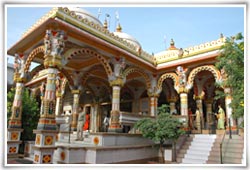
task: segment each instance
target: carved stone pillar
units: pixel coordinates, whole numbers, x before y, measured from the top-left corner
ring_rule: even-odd
[[[181,108],[180,109],[181,115],[186,116],[188,116],[188,94],[185,92],[181,92],[180,95],[180,104]]]
[[[79,103],[80,95],[80,90],[72,90],[73,98],[73,107],[72,114],[73,112],[72,116],[73,116],[71,125],[71,129],[75,131],[77,130],[78,114]]]
[[[157,114],[158,99],[159,95],[157,94],[150,94],[149,96],[150,100],[149,98],[150,102],[150,116],[156,116]]]
[[[61,91],[57,91],[56,94],[56,102],[55,115],[57,116],[61,115],[62,107],[62,95]]]
[[[56,84],[58,73],[58,68],[60,69],[62,66],[62,57],[61,55],[64,49],[64,41],[65,39],[64,32],[62,31],[47,30],[44,40],[45,50],[44,55],[45,53],[44,59],[45,57],[44,64],[45,68],[47,68],[47,74],[46,87],[43,99],[43,104],[41,113],[37,128],[38,129],[33,131],[36,135],[34,150],[34,158],[32,162],[42,164],[49,164],[53,163],[53,155],[56,148],[55,144],[56,136],[58,132],[55,117],[56,93]]]
[[[19,144],[23,143],[22,142],[21,140],[20,142],[21,132],[23,132],[21,120],[22,116],[22,96],[24,88],[24,79],[22,78],[20,78],[20,74],[19,73],[15,73],[14,76],[14,81],[16,81],[16,88],[15,95],[12,107],[12,112],[11,117],[8,123],[8,128],[7,145],[7,149],[8,157],[18,157]]]
[[[91,108],[93,108],[91,113],[90,120],[90,131],[93,132],[97,132],[99,128],[98,127],[98,112],[99,104],[97,103],[95,103],[93,107]]]
[[[196,107],[199,109],[201,118],[202,126],[203,129],[204,127],[204,122],[205,124],[204,120],[204,116],[203,113],[204,115],[203,110],[203,100],[202,102],[203,97],[201,96],[195,96],[194,98],[196,102]]]
[[[174,113],[175,112],[177,112],[176,108],[176,104],[177,98],[171,98],[167,99],[170,104],[170,114]],[[176,114],[177,113],[175,113],[175,114]]]
[[[213,123],[213,116],[212,109],[213,99],[208,99],[205,101],[206,105],[206,112],[207,116],[206,114],[207,122],[207,126],[208,126]]]
[[[175,87],[180,96],[180,107],[181,116],[185,117],[186,120],[184,125],[187,129],[189,120],[188,113],[188,94],[189,88],[187,88],[188,85],[186,76],[188,69],[186,68],[181,67],[183,66],[178,66],[176,70],[178,77],[178,83],[177,87]]]
[[[112,87],[112,104],[111,117],[111,121],[108,130],[110,132],[122,132],[122,129],[119,121],[120,113],[120,92],[121,88],[123,85],[123,80],[120,78],[118,78],[110,82],[110,84]]]

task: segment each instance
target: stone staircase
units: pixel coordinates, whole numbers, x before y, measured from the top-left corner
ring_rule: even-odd
[[[190,135],[180,149],[177,154],[177,163],[184,164],[221,164],[220,151],[220,144],[223,138],[223,134],[212,135],[196,134],[194,135]],[[243,136],[236,135],[232,135],[232,139],[229,139],[229,135],[225,135],[222,146],[223,156],[222,160],[223,164],[241,164],[245,162],[244,147],[244,140]]]
[[[232,135],[232,139],[230,139],[229,135],[225,135],[225,137],[222,144],[222,163],[225,164],[239,164],[243,163],[244,147],[244,138],[241,136],[236,135]],[[216,135],[218,136],[213,146],[208,159],[207,164],[221,164],[220,149],[220,144],[222,140],[223,135]]]
[[[186,152],[183,156],[183,158],[180,163],[183,164],[205,164],[208,159],[209,154],[214,142],[216,135],[209,135],[201,134],[197,134],[192,137],[192,141],[190,141],[190,144]]]

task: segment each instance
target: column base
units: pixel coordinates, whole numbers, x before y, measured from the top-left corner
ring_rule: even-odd
[[[21,132],[23,132],[23,129],[12,128],[8,128],[8,132],[7,149],[7,154],[9,158],[9,156],[14,157],[18,157],[19,154],[18,153],[20,145],[23,142],[21,141],[20,140],[21,136]]]
[[[54,151],[57,147],[55,145],[56,138],[58,131],[54,130],[33,130],[33,134],[34,132],[36,135],[35,144],[36,145],[32,147],[34,150],[34,158],[33,162],[36,164],[52,164],[53,162],[53,157]]]
[[[38,164],[52,164],[53,162],[53,158],[54,150],[58,148],[56,147],[43,147],[33,146],[34,154],[34,156],[33,163]]]
[[[40,118],[38,123],[37,130],[57,130],[56,120],[54,119],[44,118]]]
[[[121,128],[108,128],[108,132],[121,133],[123,132],[123,129]]]

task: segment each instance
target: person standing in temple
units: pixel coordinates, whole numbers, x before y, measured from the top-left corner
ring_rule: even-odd
[[[193,114],[191,108],[189,108],[188,110],[188,114],[189,128],[192,129],[193,129]]]
[[[84,108],[81,106],[79,110],[78,120],[77,129],[77,139],[75,140],[83,140],[83,125],[84,125],[86,120],[85,115],[86,114]]]
[[[104,131],[104,132],[108,132],[108,130],[110,118],[109,119],[107,112],[103,121]]]
[[[225,129],[225,125],[224,127],[225,123],[225,113],[221,106],[222,105],[217,106],[219,107],[218,114],[216,114],[218,121],[217,125],[217,129]]]
[[[196,114],[195,112],[196,116],[196,120],[195,118],[196,124],[197,131],[198,129],[200,132],[201,128],[201,115],[198,107],[196,110]]]
[[[90,118],[90,114],[91,113],[87,112],[85,117],[85,121],[83,129],[84,131],[88,131],[89,130]]]

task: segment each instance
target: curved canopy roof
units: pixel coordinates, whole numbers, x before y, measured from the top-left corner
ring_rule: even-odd
[[[141,47],[141,46],[139,42],[132,36],[128,34],[121,31],[122,29],[119,23],[115,32],[113,32],[113,34],[125,40],[136,47],[136,49],[142,48]]]
[[[89,22],[93,22],[93,23],[98,25],[102,27],[103,25],[101,21],[99,21],[99,19],[94,16],[94,15],[87,11],[81,8],[75,7],[67,7],[71,12],[75,12],[76,15],[83,18],[83,19],[86,18]]]

